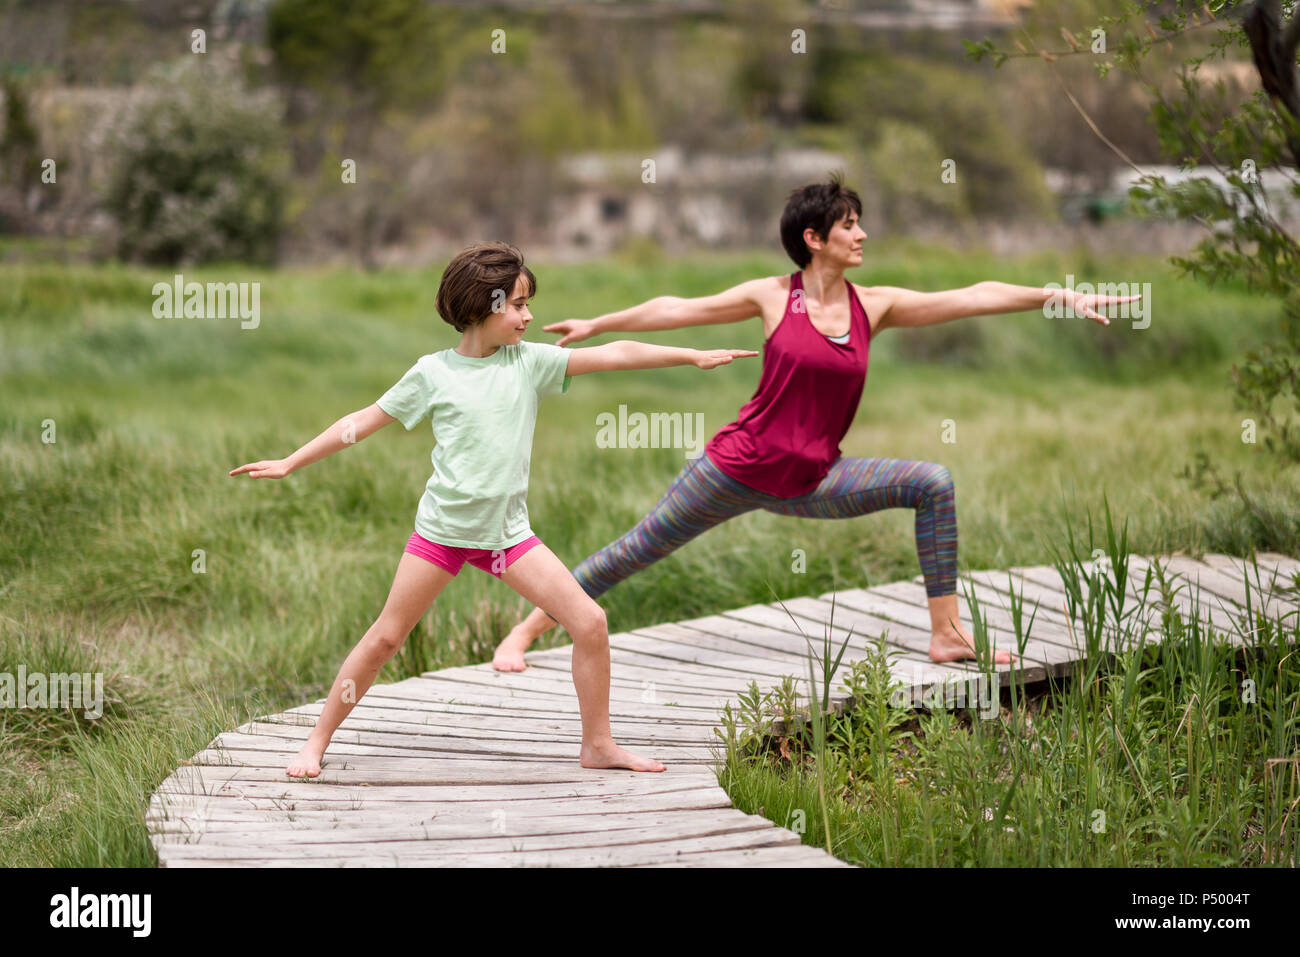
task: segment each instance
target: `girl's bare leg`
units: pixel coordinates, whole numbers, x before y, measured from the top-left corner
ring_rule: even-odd
[[[548,607],[573,638],[572,674],[579,701],[582,723],[581,766],[588,768],[627,768],[639,771],[664,771],[666,766],[656,760],[640,756],[619,747],[612,738],[609,717],[610,657],[605,612],[583,590],[565,565],[544,544],[533,547],[503,572],[502,580],[527,600],[540,607]]]
[[[317,777],[321,770],[320,762],[334,732],[373,683],[380,669],[400,648],[415,625],[453,576],[444,569],[410,553],[402,553],[388,598],[380,615],[346,658],[335,680],[318,721],[303,747],[286,769],[288,775],[295,777]]]

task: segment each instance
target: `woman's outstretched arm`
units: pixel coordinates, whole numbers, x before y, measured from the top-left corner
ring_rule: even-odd
[[[252,478],[279,478],[362,440],[381,428],[398,420],[383,411],[376,403],[352,413],[336,421],[319,435],[286,458],[278,460],[264,460],[240,466],[228,474],[233,477],[245,472]]]
[[[1106,317],[1096,312],[1097,308],[1133,301],[1141,296],[1119,296],[1080,294],[1071,289],[1023,286],[988,280],[962,288],[925,293],[903,288],[884,286],[866,287],[867,292],[878,299],[884,299],[887,305],[879,321],[878,330],[890,327],[916,327],[936,324],[967,317],[990,314],[1001,314],[1040,309],[1056,297],[1082,315],[1108,325]]]
[[[649,331],[679,328],[683,326],[735,322],[761,315],[760,301],[766,290],[770,294],[770,287],[780,281],[774,277],[744,282],[715,295],[692,298],[661,296],[632,307],[588,320],[576,319],[565,320],[544,326],[545,331],[563,333],[563,337],[555,344],[564,346],[604,332],[619,331]]]

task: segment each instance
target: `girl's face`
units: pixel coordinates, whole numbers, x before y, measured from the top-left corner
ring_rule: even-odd
[[[484,328],[489,340],[496,345],[516,344],[522,340],[528,324],[533,319],[527,304],[528,281],[521,273],[509,295],[501,304],[501,309],[495,308],[484,322]]]

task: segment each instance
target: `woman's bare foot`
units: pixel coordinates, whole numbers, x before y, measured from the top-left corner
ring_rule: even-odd
[[[498,647],[494,655],[493,668],[499,671],[517,672],[525,670],[524,654],[534,641],[544,633],[556,626],[557,622],[540,608],[534,608],[524,621],[515,626]]]
[[[637,771],[660,772],[666,770],[665,765],[653,759],[642,757],[619,747],[611,740],[603,745],[595,746],[584,743],[580,750],[580,763],[582,767],[591,769],[608,768],[625,768]]]
[[[943,662],[976,659],[977,655],[972,637],[962,629],[954,630],[950,627],[939,631],[932,632],[929,654],[932,661]],[[1015,657],[1006,651],[995,651],[994,656],[994,663],[999,664],[1011,663]]]
[[[531,645],[534,639],[524,629],[522,624],[515,627],[502,641],[495,652],[492,664],[495,670],[510,672],[519,672],[525,670],[524,654]]]
[[[286,769],[286,774],[291,777],[317,777],[321,772],[321,759],[326,748],[318,745],[309,740],[300,750],[296,756],[289,764]]]

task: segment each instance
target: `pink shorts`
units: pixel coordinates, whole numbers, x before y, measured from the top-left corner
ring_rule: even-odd
[[[413,532],[404,550],[437,565],[450,573],[453,577],[457,575],[466,561],[500,579],[502,571],[533,547],[543,544],[536,534],[506,549],[488,549],[451,546],[430,541]]]

